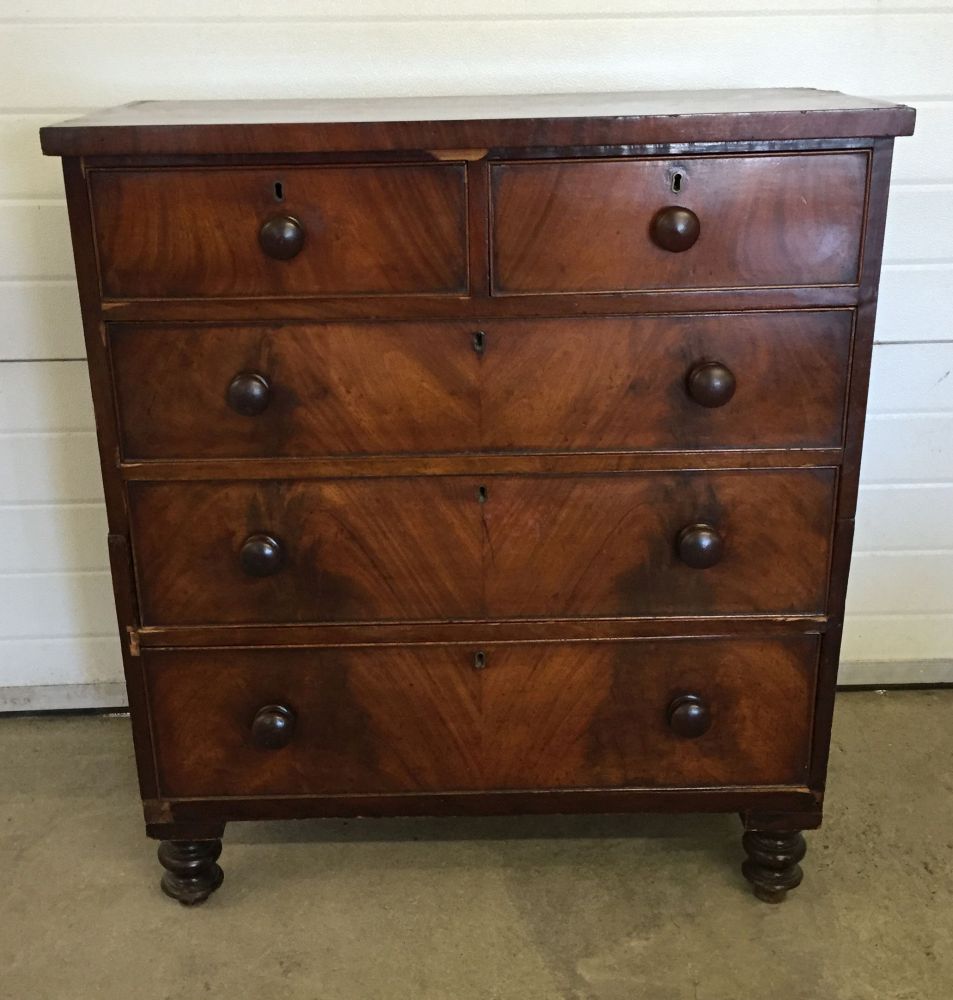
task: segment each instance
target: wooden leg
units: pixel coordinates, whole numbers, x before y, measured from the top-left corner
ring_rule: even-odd
[[[775,832],[748,831],[744,834],[742,843],[748,856],[742,867],[743,876],[752,884],[755,896],[760,900],[770,903],[782,903],[788,891],[797,887],[802,881],[803,873],[799,863],[805,856],[806,844],[801,831]]]
[[[169,896],[188,906],[202,903],[221,885],[224,877],[222,869],[217,863],[222,850],[221,839],[207,840],[166,840],[161,842],[158,849],[158,859],[165,870],[161,880],[161,889]]]

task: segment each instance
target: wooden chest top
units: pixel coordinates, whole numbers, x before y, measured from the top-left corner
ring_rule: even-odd
[[[465,97],[196,101],[139,101],[42,128],[43,152],[53,155],[114,155],[265,154],[377,150],[457,149],[487,147],[638,145],[891,136],[912,134],[915,114],[908,106],[821,90],[785,88],[777,89],[637,92],[632,93]]]

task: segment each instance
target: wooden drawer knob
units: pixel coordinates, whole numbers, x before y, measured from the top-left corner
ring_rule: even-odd
[[[708,731],[711,725],[710,711],[707,704],[701,696],[694,694],[687,694],[678,697],[671,702],[668,711],[668,723],[673,732],[681,737],[691,739],[699,737]]]
[[[277,216],[270,219],[263,224],[259,234],[259,242],[264,252],[273,259],[286,260],[294,257],[302,250],[305,240],[305,230],[298,220],[290,216]]]
[[[678,555],[682,562],[691,568],[702,569],[711,567],[719,562],[723,554],[723,538],[713,526],[703,523],[696,523],[684,527],[679,533],[676,544]]]
[[[247,416],[255,416],[263,412],[268,406],[270,399],[270,385],[266,377],[257,373],[239,373],[229,383],[226,393],[226,400],[228,404],[236,413]]]
[[[294,712],[285,706],[272,704],[260,708],[254,718],[251,729],[252,739],[255,744],[264,749],[279,749],[288,745],[291,741],[294,734],[296,719]]]
[[[720,362],[713,361],[698,364],[692,368],[687,377],[687,387],[690,397],[701,406],[712,408],[723,406],[730,401],[734,394],[736,386],[735,376],[731,370]]]
[[[687,251],[694,245],[700,234],[700,223],[698,217],[691,210],[678,206],[669,206],[656,213],[650,225],[650,234],[653,242],[662,249],[675,253]]]
[[[272,536],[265,534],[256,534],[247,538],[240,549],[240,560],[242,569],[250,576],[259,577],[266,577],[274,574],[280,570],[284,562],[284,553],[280,542]]]

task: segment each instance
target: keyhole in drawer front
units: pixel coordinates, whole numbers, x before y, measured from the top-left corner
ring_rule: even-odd
[[[476,652],[475,651],[473,665],[475,670],[481,670],[485,668],[486,664],[486,655],[484,651],[480,650]]]
[[[478,502],[482,504],[487,502],[488,494],[487,487],[483,485],[479,485],[477,492],[477,496]]]
[[[484,354],[486,347],[486,335],[484,331],[475,331],[472,336],[472,346],[476,354],[481,356]]]
[[[277,202],[280,202],[284,200],[284,187],[282,181],[275,181],[274,186],[274,197]]]
[[[681,172],[676,172],[672,175],[671,190],[675,193],[680,193],[682,186],[682,180],[683,176]]]

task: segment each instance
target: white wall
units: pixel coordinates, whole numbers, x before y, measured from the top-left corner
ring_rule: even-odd
[[[0,706],[77,704],[116,699],[121,673],[106,564],[104,515],[59,165],[40,156],[36,132],[41,125],[100,106],[143,98],[395,95],[776,86],[813,86],[905,101],[919,108],[918,135],[897,141],[868,435],[845,648],[845,678],[866,684],[908,679],[953,679],[953,314],[949,301],[953,266],[953,13],[948,2],[929,7],[920,0],[837,0],[787,0],[781,13],[765,0],[456,0],[282,0],[281,4],[262,0],[0,0],[0,475]],[[87,685],[41,697],[35,685]]]

